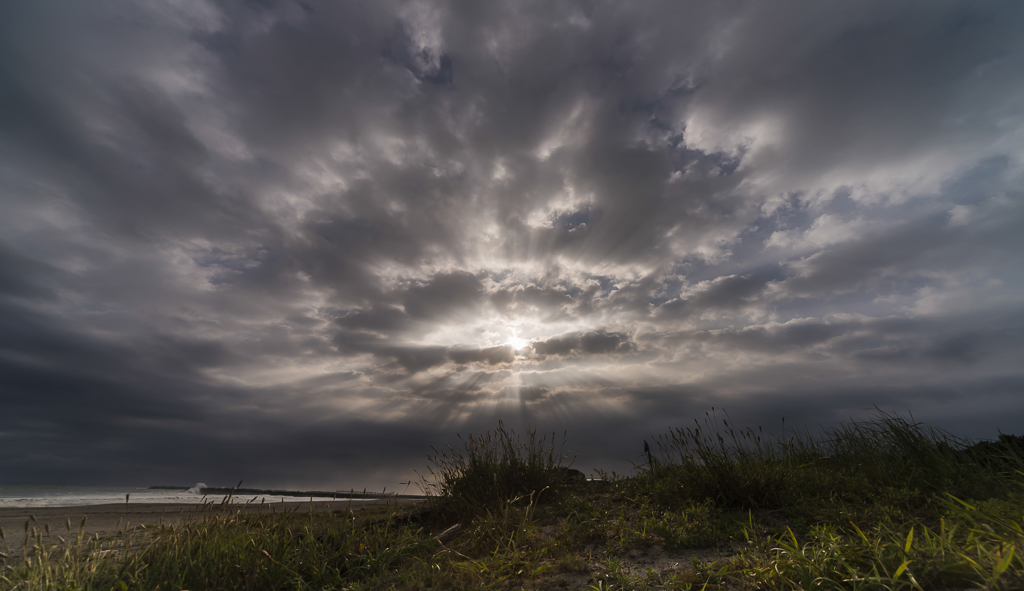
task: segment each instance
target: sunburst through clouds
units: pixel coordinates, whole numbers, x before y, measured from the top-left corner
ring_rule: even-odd
[[[737,422],[825,424],[862,415],[875,404],[972,437],[1015,431],[1024,420],[1024,258],[1024,105],[1024,3],[871,3],[643,2],[523,2],[123,1],[0,1],[0,476],[32,482],[57,473],[100,482],[131,474],[161,482],[194,482],[230,472],[226,481],[379,487],[407,480],[429,446],[496,423],[568,430],[584,467],[628,468],[639,441],[725,405]]]

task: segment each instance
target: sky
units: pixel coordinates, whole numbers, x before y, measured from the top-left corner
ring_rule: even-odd
[[[724,410],[737,426],[816,429],[893,411],[972,439],[1024,431],[1024,4],[1017,2],[809,2],[395,1],[14,0],[0,3],[0,483],[192,484],[417,490],[401,484],[428,474],[430,450],[503,425],[565,436],[578,469],[631,472],[645,441]]]

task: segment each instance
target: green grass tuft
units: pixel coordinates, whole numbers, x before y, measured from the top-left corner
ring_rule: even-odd
[[[498,509],[509,503],[547,501],[567,486],[566,470],[573,464],[566,446],[565,435],[559,445],[555,434],[538,436],[535,430],[528,431],[524,442],[514,430],[507,430],[500,421],[496,430],[478,436],[468,435],[460,447],[450,446],[427,457],[432,466],[428,468],[433,481],[423,483],[423,490],[433,497],[443,511],[462,516],[471,516]]]

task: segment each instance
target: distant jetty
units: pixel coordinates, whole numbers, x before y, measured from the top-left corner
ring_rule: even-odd
[[[312,497],[343,499],[386,499],[390,498],[419,499],[428,498],[423,495],[412,495],[392,493],[358,492],[353,490],[345,491],[295,491],[271,489],[238,488],[222,487],[202,487],[198,489],[202,495],[232,495],[239,496],[262,495],[276,497],[308,498]],[[185,491],[195,488],[194,486],[179,486],[157,485],[148,487],[151,490],[164,490]]]

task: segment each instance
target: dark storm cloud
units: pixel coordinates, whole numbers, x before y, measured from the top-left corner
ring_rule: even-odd
[[[455,273],[435,276],[430,282],[410,287],[402,296],[402,303],[405,311],[414,318],[431,318],[443,315],[455,310],[464,310],[473,306],[482,299],[483,293],[478,279],[467,273]]]
[[[944,212],[874,234],[868,234],[855,241],[824,250],[791,265],[796,271],[795,276],[784,282],[784,288],[795,295],[820,295],[841,293],[850,290],[863,290],[875,293],[916,289],[924,285],[939,283],[939,274],[958,271],[986,259],[1002,258],[1016,238],[1014,234],[1024,220],[1019,211],[1002,212],[1001,219],[990,219],[969,228],[950,224],[950,215]]]
[[[837,337],[853,332],[856,328],[855,323],[845,322],[826,322],[814,319],[808,321],[794,320],[782,325],[747,327],[737,331],[720,332],[713,335],[706,333],[700,336],[723,343],[726,347],[768,352],[777,351],[788,351],[795,348],[803,349],[829,341]]]
[[[627,468],[637,442],[726,402],[737,421],[838,421],[879,405],[984,436],[1024,415],[1011,394],[1021,381],[1022,208],[1024,11],[1018,3],[651,3],[643,6],[587,1],[524,5],[517,2],[207,2],[83,4],[45,0],[0,5],[0,447],[1,478],[39,480],[64,470],[69,480],[194,480],[235,467],[248,482],[394,486],[430,448],[459,430],[481,432],[495,421],[572,431],[580,450],[613,469]]]
[[[968,366],[980,363],[1003,364],[1024,347],[1024,318],[1019,309],[943,318],[870,318],[866,317],[802,318],[785,322],[746,326],[736,329],[693,330],[666,334],[651,333],[639,339],[639,346],[644,349],[700,351],[703,355],[748,353],[782,359],[815,359],[819,361],[837,360],[844,364],[864,362],[926,367],[944,367],[955,373]],[[750,359],[749,367],[757,366],[757,360]]]
[[[466,364],[472,362],[485,362],[491,365],[502,363],[512,363],[515,358],[514,349],[509,346],[497,346],[480,349],[472,350],[454,350],[449,353],[451,360],[458,364]]]
[[[48,277],[55,271],[44,264],[24,255],[17,250],[0,241],[0,295],[9,297],[22,298],[51,298],[55,295],[51,289],[46,286]]]
[[[629,335],[618,333],[610,333],[603,331],[590,331],[590,332],[565,335],[543,341],[533,343],[532,347],[537,354],[542,356],[551,355],[563,356],[575,353],[587,355],[619,353],[628,353],[636,350],[635,344],[631,342]]]
[[[377,351],[378,356],[392,358],[399,365],[410,373],[414,373],[443,364],[448,358],[447,348],[442,347],[384,347]]]
[[[337,320],[338,324],[344,327],[354,329],[364,329],[376,331],[389,332],[400,329],[408,325],[410,321],[409,315],[403,309],[392,306],[375,306],[367,310],[361,310],[350,312]]]
[[[384,344],[378,339],[368,338],[358,334],[353,336],[340,334],[336,338],[339,351],[351,353],[371,353],[381,360],[391,360],[407,372],[412,374],[451,362],[458,365],[465,365],[473,363],[485,363],[489,365],[512,363],[515,359],[514,349],[509,346],[499,346],[479,348],[428,346],[391,346]]]
[[[784,276],[780,269],[774,267],[758,270],[747,274],[723,276],[700,284],[692,295],[673,299],[661,305],[655,312],[656,316],[670,316],[683,317],[711,310],[736,310],[755,302],[768,286],[770,282],[782,279]]]

